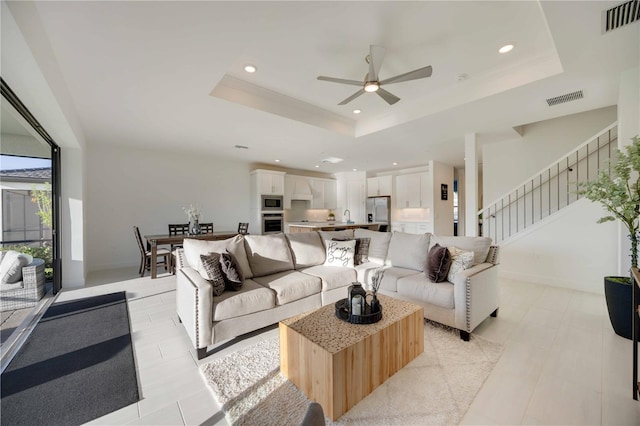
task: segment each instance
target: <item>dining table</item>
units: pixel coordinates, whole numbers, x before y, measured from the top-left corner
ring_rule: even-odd
[[[161,234],[155,235],[145,235],[144,237],[150,247],[151,255],[151,279],[157,278],[157,252],[158,246],[176,244],[181,244],[187,238],[203,240],[223,240],[233,237],[239,233],[236,231],[214,231],[214,232],[192,235],[188,234],[178,235]],[[169,256],[169,263],[168,267],[171,271],[171,266],[172,256]]]

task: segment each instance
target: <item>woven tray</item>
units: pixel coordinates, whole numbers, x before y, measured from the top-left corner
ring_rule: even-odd
[[[345,298],[340,300],[335,303],[335,312],[337,317],[342,320],[350,323],[357,324],[372,324],[377,322],[381,320],[382,316],[382,307],[380,304],[380,308],[378,312],[372,313],[370,311],[370,305],[365,303],[365,315],[350,315],[348,305],[348,299]]]

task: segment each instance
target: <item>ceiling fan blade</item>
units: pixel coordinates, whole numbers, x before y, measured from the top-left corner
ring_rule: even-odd
[[[358,97],[364,93],[365,93],[364,89],[362,89],[360,90],[344,100],[337,105],[344,105],[350,102]]]
[[[319,80],[332,82],[351,85],[362,86],[363,86],[363,82],[361,81],[352,80],[336,78],[323,76],[318,76],[317,79]]]
[[[379,82],[380,85],[387,84],[395,83],[413,80],[423,78],[430,77],[432,74],[432,66],[427,66],[422,68],[418,69],[393,77],[384,80]]]
[[[369,65],[368,81],[378,81],[378,74],[383,61],[386,49],[382,46],[370,45]]]
[[[375,92],[389,104],[392,105],[401,100],[400,99],[400,98],[381,88],[377,88],[379,89]]]

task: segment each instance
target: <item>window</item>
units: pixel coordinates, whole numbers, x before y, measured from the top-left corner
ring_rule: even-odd
[[[44,240],[51,240],[52,236],[51,229],[42,224],[41,220],[37,213],[39,208],[36,203],[32,201],[33,195],[31,190],[2,189],[2,240],[4,244],[11,242],[20,242],[29,243],[38,242]]]

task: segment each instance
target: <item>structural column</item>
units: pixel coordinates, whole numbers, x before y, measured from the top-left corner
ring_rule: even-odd
[[[464,230],[466,236],[478,236],[478,221],[477,212],[479,208],[478,195],[478,179],[477,142],[475,133],[470,133],[465,135],[465,223]]]

